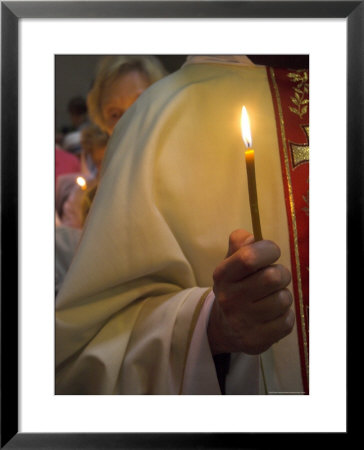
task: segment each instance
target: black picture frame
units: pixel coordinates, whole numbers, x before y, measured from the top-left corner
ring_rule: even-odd
[[[19,19],[26,18],[249,18],[347,18],[347,24],[347,242],[347,301],[357,293],[363,272],[363,208],[364,90],[364,1],[178,1],[160,2],[156,1],[88,2],[6,1],[1,4],[1,200],[1,448],[16,449],[64,449],[68,448],[79,449],[113,448],[130,449],[150,447],[160,449],[171,448],[270,448],[270,444],[264,444],[278,438],[280,446],[297,445],[297,434],[246,433],[69,433],[18,433],[18,427],[18,275],[18,118],[18,57],[19,53],[18,30]],[[308,433],[300,437],[300,446],[313,436]],[[320,436],[315,434],[315,445],[322,441]],[[340,438],[348,438],[348,432],[334,438]]]

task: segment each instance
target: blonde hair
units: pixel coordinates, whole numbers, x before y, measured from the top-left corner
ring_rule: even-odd
[[[134,70],[136,70],[145,75],[151,84],[164,77],[167,73],[160,61],[155,56],[148,56],[119,55],[115,56],[108,56],[102,59],[98,66],[94,83],[87,97],[87,104],[90,119],[102,129],[106,128],[101,108],[101,100],[105,86],[112,82],[120,76]]]

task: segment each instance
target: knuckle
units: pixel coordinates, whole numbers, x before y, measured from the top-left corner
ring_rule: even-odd
[[[214,290],[215,298],[221,309],[228,318],[230,322],[234,324],[234,321],[236,321],[237,311],[239,308],[239,299],[233,294],[224,286],[220,286],[220,287]]]
[[[286,266],[281,266],[281,268],[283,276],[284,284],[287,286],[291,281],[291,273],[288,268],[284,267]]]
[[[257,257],[255,252],[252,247],[242,247],[239,253],[240,261],[242,268],[246,271],[250,272],[255,270],[257,263]]]
[[[286,289],[282,289],[284,290],[279,291],[277,295],[277,298],[279,305],[283,311],[284,311],[290,308],[292,304],[293,300],[293,299],[290,292]]]
[[[226,312],[228,312],[229,306],[229,300],[225,292],[219,292],[218,296],[216,296],[216,298],[218,302],[222,309]]]
[[[230,246],[231,244],[233,245],[239,242],[240,232],[241,231],[237,229],[237,230],[232,231],[229,236],[229,242]]]
[[[273,287],[274,288],[280,286],[282,281],[282,276],[281,271],[278,266],[270,266],[264,270],[264,277],[263,275],[264,284],[269,287]]]
[[[220,282],[222,278],[222,272],[223,272],[221,268],[219,267],[217,267],[214,271],[212,275],[214,283],[216,284]]]
[[[267,241],[272,247],[275,253],[276,259],[280,258],[281,254],[281,251],[279,246],[274,242],[270,240],[267,240]]]
[[[291,310],[289,310],[285,316],[284,321],[284,330],[286,334],[292,333],[291,332],[294,326],[295,320],[295,315],[293,311]]]
[[[217,266],[213,272],[212,277],[215,284],[221,284],[226,276],[226,271],[227,273],[226,267],[223,263],[218,266]]]
[[[252,234],[247,231],[243,229],[235,229],[230,233],[229,238],[229,244],[235,244],[239,246],[244,243],[251,242],[253,242],[254,238]]]
[[[264,279],[266,286],[277,288],[281,288],[285,287],[290,283],[291,279],[291,275],[288,269],[278,263],[277,265],[273,265],[266,268],[264,272]]]

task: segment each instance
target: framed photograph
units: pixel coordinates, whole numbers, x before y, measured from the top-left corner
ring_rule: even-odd
[[[1,7],[1,231],[1,448],[8,448],[199,448],[256,448],[278,439],[290,446],[299,437],[304,443],[314,434],[316,439],[335,433],[337,439],[347,439],[347,305],[350,297],[356,296],[364,267],[360,257],[363,250],[363,105],[364,1],[139,1],[31,2],[3,1]],[[56,103],[55,80],[56,57],[106,54],[198,55],[261,55],[309,55],[310,61],[310,230],[310,393],[306,396],[102,396],[54,395],[54,177],[55,107]]]

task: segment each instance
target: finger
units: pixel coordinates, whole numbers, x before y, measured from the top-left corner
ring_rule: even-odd
[[[291,281],[291,273],[286,267],[280,264],[274,264],[264,268],[247,277],[239,283],[242,296],[249,298],[251,302],[256,302],[287,287]]]
[[[255,241],[254,240],[254,236],[250,233],[245,230],[241,229],[237,229],[230,234],[228,248],[227,257],[231,256],[234,253],[239,250],[242,246],[250,244]]]
[[[291,280],[291,275],[288,269],[278,263],[263,269],[249,276],[238,282],[223,282],[217,285],[219,289],[219,300],[223,302],[225,308],[231,309],[237,311],[242,310],[251,312],[255,309],[258,311],[264,308],[264,305],[269,303],[269,299],[283,290],[288,286]],[[287,294],[281,294],[283,297]],[[260,307],[257,303],[261,303]]]
[[[250,312],[251,316],[256,322],[265,323],[274,320],[283,315],[291,308],[293,302],[293,298],[291,292],[287,289],[283,289],[262,299],[253,303]]]
[[[246,277],[253,274],[261,269],[271,265],[280,257],[280,250],[278,246],[271,241],[265,240],[243,246],[237,251],[222,262],[214,272],[214,282],[222,280],[226,282],[238,282],[242,280]]]
[[[295,315],[293,310],[289,309],[286,313],[277,318],[262,325],[262,339],[271,342],[271,345],[277,342],[285,337],[291,333],[295,322]]]

